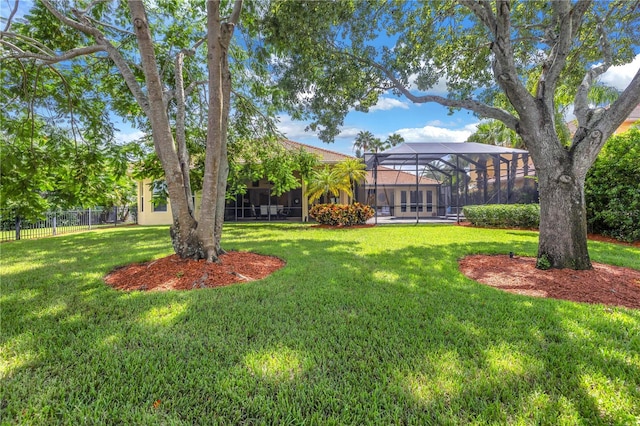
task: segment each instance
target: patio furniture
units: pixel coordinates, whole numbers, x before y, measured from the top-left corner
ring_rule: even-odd
[[[260,216],[261,218],[265,218],[268,217],[269,214],[268,205],[260,205]]]

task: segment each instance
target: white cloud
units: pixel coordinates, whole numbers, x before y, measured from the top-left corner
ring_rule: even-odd
[[[293,121],[289,115],[283,115],[278,117],[279,122],[277,123],[277,127],[279,131],[285,135],[288,139],[295,140],[309,138],[315,138],[317,137],[316,133],[310,130],[306,130],[308,123],[300,121]]]
[[[115,132],[115,138],[117,142],[124,143],[128,143],[142,138],[146,136],[146,133],[138,130],[133,130],[129,132],[125,132],[119,131]]]
[[[296,141],[302,141],[312,139],[316,140],[318,137],[317,133],[306,129],[309,123],[302,121],[293,121],[289,115],[282,115],[278,117],[279,121],[277,125],[278,130],[282,133],[289,139]],[[336,140],[340,139],[352,141],[362,129],[357,127],[342,127],[340,133],[335,138]]]
[[[355,139],[359,132],[363,130],[364,129],[353,127],[345,127],[347,128],[342,128],[340,134],[335,138],[340,139],[348,139],[352,140]]]
[[[443,74],[438,80],[431,88],[426,91],[420,91],[418,90],[416,81],[419,74],[412,74],[409,78],[409,90],[415,91],[423,93],[427,93],[433,95],[438,95],[443,96],[448,94],[448,89],[446,81],[446,76],[443,72]]]
[[[406,142],[464,142],[476,129],[477,123],[467,125],[460,129],[455,130],[431,125],[425,125],[424,127],[414,128],[403,128],[394,132],[399,134],[404,138]]]
[[[638,54],[632,62],[618,66],[613,66],[601,76],[600,81],[607,85],[622,91],[627,87],[640,68],[640,54]]]
[[[394,98],[381,97],[378,101],[377,104],[369,108],[369,112],[378,111],[385,111],[397,108],[405,109],[409,109],[408,103],[399,100]]]

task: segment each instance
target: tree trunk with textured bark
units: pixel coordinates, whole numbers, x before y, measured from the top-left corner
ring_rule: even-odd
[[[207,5],[207,61],[209,73],[209,109],[208,113],[205,168],[203,178],[202,200],[198,220],[196,220],[191,194],[188,169],[188,157],[183,133],[184,105],[178,107],[178,134],[177,147],[173,137],[163,96],[163,90],[154,53],[153,43],[147,22],[146,13],[142,2],[136,1],[129,2],[141,54],[147,86],[149,106],[148,111],[155,148],[164,170],[173,216],[173,224],[170,230],[174,250],[180,257],[216,261],[222,251],[220,241],[224,216],[225,197],[228,166],[226,149],[227,125],[230,106],[231,79],[228,60],[228,50],[235,24],[239,18],[242,0],[236,0],[229,22],[222,22],[220,15],[220,1],[208,0]],[[184,89],[181,85],[181,65],[184,52],[180,52],[176,61],[177,73],[176,78],[178,101],[184,102]]]
[[[537,266],[542,269],[552,268],[591,269],[591,264],[587,248],[587,237],[586,210],[584,194],[584,185],[585,177],[573,172],[569,159],[561,162],[559,170],[546,167],[538,171],[540,202],[540,234]]]

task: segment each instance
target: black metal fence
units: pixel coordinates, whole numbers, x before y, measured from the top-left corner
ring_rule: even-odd
[[[101,227],[112,227],[124,224],[137,224],[137,208],[133,206],[122,206],[108,208],[98,207],[87,209],[47,212],[43,218],[35,220],[29,220],[15,216],[10,212],[0,210],[0,242],[28,239],[33,239],[95,229]]]

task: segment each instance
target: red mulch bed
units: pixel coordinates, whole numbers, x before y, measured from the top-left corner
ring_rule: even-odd
[[[135,264],[124,266],[113,271],[105,277],[105,282],[116,289],[125,290],[159,291],[172,290],[187,290],[217,287],[256,280],[264,278],[285,265],[284,261],[275,257],[246,252],[231,251],[220,256],[220,263],[182,259],[175,255],[140,264]]]
[[[567,269],[539,270],[535,268],[536,258],[518,257],[511,258],[507,255],[472,255],[459,260],[460,271],[470,278],[485,284],[508,292],[532,296],[545,297],[588,303],[598,303],[640,309],[640,270],[595,263],[592,270],[578,271]]]
[[[460,261],[460,271],[470,278],[491,286],[513,293],[591,303],[597,303],[640,309],[640,271],[626,268],[595,263],[590,271],[554,270],[541,271],[535,268],[535,258],[516,257],[512,259],[505,255],[475,255],[466,257]],[[279,258],[251,253],[234,251],[220,256],[220,263],[214,263],[181,259],[176,255],[141,264],[132,264],[115,270],[105,277],[105,282],[116,289],[150,291],[185,290],[216,287],[262,279],[284,266],[285,262]],[[624,244],[610,238],[597,235],[589,235],[589,239]],[[640,246],[639,241],[632,246]]]

